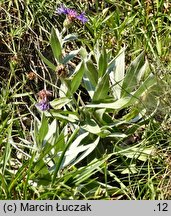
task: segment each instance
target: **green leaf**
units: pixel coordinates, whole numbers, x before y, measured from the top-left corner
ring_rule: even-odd
[[[80,152],[84,151],[86,149],[83,145],[79,146],[83,139],[88,136],[88,134],[90,133],[86,132],[82,134],[77,137],[72,143],[69,148],[66,152],[64,156],[63,160],[61,164],[61,168],[65,168],[63,167],[70,165],[74,160]]]
[[[76,68],[73,75],[71,77],[71,82],[70,93],[72,93],[72,94],[76,92],[76,91],[79,87],[81,83],[85,69],[85,65],[83,60],[82,62],[80,62],[78,66]]]
[[[62,98],[66,96],[68,91],[68,93],[69,93],[70,85],[71,83],[69,79],[65,79],[61,78],[60,81],[61,79],[61,83],[59,87],[59,97]],[[69,95],[71,94],[67,94]]]
[[[98,80],[98,72],[92,61],[89,59],[90,60],[86,61],[86,64],[87,70],[85,70],[85,73],[88,78],[93,86],[96,87]]]
[[[58,30],[54,28],[52,28],[51,36],[50,39],[50,43],[53,53],[55,59],[60,63],[62,58],[62,48],[60,34]]]
[[[51,138],[55,137],[55,135],[57,132],[57,121],[55,118],[50,125],[49,125],[47,134],[46,135],[44,139],[45,140],[47,141]]]
[[[110,79],[112,87],[111,89],[115,98],[118,99],[121,97],[122,85],[124,79],[125,71],[125,49],[122,49],[118,55],[109,65],[108,70],[110,73]]]
[[[124,97],[126,98],[122,98],[120,99],[115,101],[115,102],[109,103],[105,103],[91,104],[85,106],[88,108],[100,108],[115,109],[120,109],[126,106],[127,106],[127,105],[131,99],[131,97]]]
[[[27,93],[14,94],[10,97],[17,98],[27,96],[32,95],[30,94],[34,94],[31,92],[25,92]]]
[[[66,152],[69,148],[71,144],[72,144],[74,139],[76,140],[77,133],[79,132],[79,127],[77,127],[73,132],[70,138],[67,142],[63,151],[62,151],[60,156],[59,157],[58,163],[56,163],[56,164],[52,180],[52,184],[56,183],[55,182],[55,180],[59,171],[60,171],[60,169],[62,166],[63,162]]]
[[[101,78],[99,78],[99,81],[94,92],[93,99],[92,98],[93,102],[102,100],[106,99],[107,95],[108,97],[109,87],[109,75],[108,73],[104,73],[106,74]]]
[[[62,63],[62,64],[66,64],[76,56],[79,52],[79,50],[76,50],[72,51],[67,55],[63,58]]]
[[[75,184],[79,186],[80,185],[85,181],[91,177],[89,176],[96,174],[94,173],[99,172],[99,168],[104,165],[104,163],[108,160],[109,156],[110,155],[106,156],[104,155],[105,158],[103,158],[99,160],[100,159],[95,159],[92,163],[87,166],[85,167],[87,168],[82,167],[84,168],[81,168],[81,176],[80,174],[75,177],[74,180]]]
[[[0,173],[0,182],[1,182],[1,188],[3,188],[3,191],[5,194],[6,197],[8,196],[8,191],[9,191],[9,183],[7,185],[6,178],[5,178],[5,175],[3,175]],[[2,189],[1,190],[2,190]]]
[[[124,97],[128,95],[130,93],[137,87],[138,79],[138,75],[140,71],[141,67],[142,68],[144,64],[144,52],[142,52],[130,65],[127,71],[123,82],[122,89],[122,97]]]
[[[13,179],[12,177],[10,183],[8,183],[8,192],[10,193],[11,191],[14,187],[15,186],[19,183],[17,182],[21,182],[23,179],[23,175],[26,175],[27,174],[26,170],[28,170],[29,164],[29,160],[25,161],[17,171],[13,177]]]
[[[113,119],[112,118],[108,113],[104,107],[104,109],[102,108],[103,109],[98,109],[94,111],[93,116],[96,120],[96,121],[102,125],[106,125],[111,124],[113,123]]]
[[[69,34],[63,38],[63,43],[65,43],[72,40],[75,40],[79,37],[75,34]]]
[[[61,97],[63,98],[58,98],[53,100],[53,101],[50,102],[50,105],[55,109],[60,109],[70,102],[72,100],[66,97]]]
[[[65,154],[65,156],[62,163],[62,167],[60,168],[63,168],[69,165],[71,166],[75,165],[81,161],[86,157],[95,149],[99,142],[100,138],[98,136],[92,143],[88,144],[84,145],[85,144],[80,145],[84,139],[88,136],[88,135],[87,131],[86,133],[79,135],[76,139],[72,144],[68,150]]]
[[[95,134],[99,134],[101,131],[100,127],[99,126],[95,121],[94,119],[87,119],[82,123],[81,127],[85,130],[91,133]]]
[[[74,123],[78,121],[79,120],[76,113],[69,111],[60,111],[60,114],[58,110],[51,110],[49,114],[47,111],[46,116],[48,117],[52,117],[52,116],[56,118],[57,119],[61,120],[62,121],[70,122]]]
[[[147,60],[146,60],[144,64],[139,71],[137,75],[137,83],[139,84],[141,81],[143,77],[148,70],[149,68],[149,64]]]
[[[64,130],[59,134],[61,135],[57,136],[56,141],[54,144],[55,145],[45,145],[43,149],[40,152],[39,156],[34,165],[35,166],[37,167],[36,171],[32,174],[31,178],[35,178],[34,177],[39,171],[39,170],[43,169],[44,165],[45,166],[47,165],[41,162],[43,161],[48,157],[46,156],[51,154],[51,150],[54,149],[53,154],[57,154],[61,149],[63,151],[64,150],[66,146],[64,145],[66,145],[65,140]],[[55,162],[60,158],[57,156],[56,156],[53,158]],[[39,165],[42,164],[41,166]],[[57,131],[56,132],[57,134]]]
[[[43,142],[45,137],[48,132],[48,123],[44,113],[42,115],[41,124],[37,134],[38,142],[38,143],[40,146]]]
[[[76,159],[72,165],[73,166],[77,164],[90,154],[92,151],[93,153],[93,151],[97,146],[100,140],[100,137],[97,137],[97,139],[91,143],[85,146],[86,148],[86,150],[80,155]]]
[[[40,57],[47,66],[54,71],[56,71],[56,66],[52,63],[38,51]]]
[[[79,55],[80,53],[81,59],[85,59],[84,60],[87,58],[88,54],[87,50],[85,49],[87,48],[81,47],[80,50]]]
[[[146,93],[147,95],[149,91],[151,87],[152,87],[157,84],[157,77],[152,74],[147,77],[147,78],[140,86],[132,95],[130,102],[129,100],[129,105],[133,104],[137,101],[141,99],[139,98],[144,95],[144,97]]]
[[[136,164],[130,164],[129,168],[124,169],[121,173],[122,174],[136,174],[138,171],[137,167],[136,169]]]
[[[10,159],[12,149],[10,143],[10,142],[12,139],[12,138],[8,138],[7,141],[6,146],[5,144],[5,148],[3,154],[2,170],[3,175],[6,169],[6,165],[7,167],[8,162]],[[11,135],[11,131],[12,131],[11,127],[12,129],[12,124],[10,124],[8,128],[8,131],[9,135],[8,137],[12,136]]]
[[[154,155],[155,151],[156,151],[154,147],[144,147],[146,148],[140,147],[134,147],[121,151],[119,151],[119,155],[120,154],[127,157],[127,158],[136,159],[141,160],[139,161],[144,161],[144,162],[148,160],[146,159],[150,158],[148,157]]]
[[[40,162],[38,163],[36,163],[34,167],[34,172],[38,172],[37,173],[45,175],[49,173],[48,169],[46,165],[46,164],[43,159],[38,161]]]
[[[90,81],[88,77],[84,74],[83,79],[84,86],[86,90],[87,90],[89,95],[92,100],[93,97],[95,88]]]
[[[65,126],[62,131],[57,138],[55,145],[55,151],[56,155],[59,151],[63,151],[65,147],[65,143],[66,145],[65,140],[65,136],[64,132],[65,130]],[[68,131],[68,128],[66,125],[67,129]]]
[[[103,48],[102,53],[100,55],[98,63],[98,76],[99,78],[103,76],[105,73],[107,69],[107,54],[105,48]]]
[[[109,133],[108,137],[112,137],[121,138],[126,138],[128,136],[126,134],[117,132],[115,132],[110,134]]]

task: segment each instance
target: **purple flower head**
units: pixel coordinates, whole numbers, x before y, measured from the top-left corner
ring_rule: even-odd
[[[57,9],[56,12],[58,14],[65,14],[67,16],[68,20],[72,21],[76,19],[80,20],[84,25],[88,20],[86,17],[84,12],[80,14],[78,14],[76,10],[68,8],[66,8],[66,7],[62,5],[62,6]]]
[[[42,99],[42,101],[36,104],[36,107],[40,109],[41,111],[45,111],[49,109],[50,107],[50,106],[49,102],[43,101]]]
[[[49,98],[50,96],[51,98],[52,94],[50,91],[43,89],[42,90],[38,92],[39,99],[38,97],[39,103],[36,104],[36,107],[43,111],[50,109]]]
[[[75,10],[68,8],[66,8],[66,7],[62,5],[62,6],[57,9],[56,12],[56,13],[62,15],[60,14],[64,14],[72,18],[76,18],[78,14],[77,13]]]
[[[78,15],[76,11],[72,9],[68,9],[67,14],[69,19],[73,19],[77,18]]]
[[[68,14],[68,9],[62,5],[62,6],[57,9],[56,12],[58,14]]]
[[[82,13],[81,14],[77,16],[78,21],[79,19],[84,25],[88,20],[89,19],[85,17],[85,13],[84,12]]]

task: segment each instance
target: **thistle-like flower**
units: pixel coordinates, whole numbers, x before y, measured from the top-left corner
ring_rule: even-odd
[[[57,9],[56,12],[57,14],[62,15],[60,14],[64,14],[66,15],[68,20],[70,21],[79,20],[84,24],[88,21],[87,17],[86,17],[84,12],[80,14],[78,14],[76,10],[68,8],[63,5]]]
[[[86,17],[84,12],[81,13],[81,14],[77,16],[78,21],[79,19],[84,25],[88,20],[88,18]]]
[[[67,14],[68,13],[68,9],[62,5],[62,6],[57,9],[56,12],[58,14]]]
[[[36,104],[36,107],[40,109],[42,111],[44,111],[49,110],[50,106],[49,102],[47,102],[42,100],[42,101]]]
[[[36,104],[36,108],[37,107],[42,111],[44,111],[50,109],[49,97],[52,96],[52,93],[44,89],[38,92],[38,96],[39,98],[38,97],[39,103]]]

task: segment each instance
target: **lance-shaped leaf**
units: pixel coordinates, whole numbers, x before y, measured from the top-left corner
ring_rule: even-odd
[[[68,41],[76,40],[78,38],[77,34],[69,34],[63,38],[63,43],[70,42]]]
[[[83,160],[86,157],[95,149],[99,142],[100,138],[98,136],[92,143],[88,144],[84,145],[84,144],[83,140],[87,137],[89,133],[86,132],[86,133],[79,135],[74,141],[71,145],[70,148],[66,152],[61,165],[63,166],[60,168],[63,168],[69,165],[71,166],[76,164]]]
[[[144,52],[142,52],[130,65],[127,71],[123,82],[122,89],[122,97],[124,97],[133,91],[137,86],[139,74],[140,69],[143,67],[144,63]]]
[[[50,39],[50,43],[53,53],[55,59],[59,62],[61,62],[62,56],[62,45],[61,38],[60,34],[58,30],[54,28],[52,28],[51,36]]]
[[[53,101],[50,102],[50,105],[55,109],[60,109],[71,101],[70,99],[66,97],[61,97],[63,98],[58,98],[53,100]]]
[[[85,65],[83,60],[82,62],[80,62],[78,66],[76,68],[73,75],[72,74],[71,78],[70,93],[75,93],[76,91],[79,87],[81,83],[85,69]]]
[[[98,77],[102,77],[105,73],[107,69],[107,54],[105,48],[103,48],[103,50],[101,54],[100,55],[98,63],[98,71],[99,69],[98,73]]]
[[[38,52],[40,57],[47,66],[54,71],[56,71],[56,66],[52,63],[45,57],[39,52]]]
[[[115,102],[109,103],[105,103],[91,104],[85,106],[88,108],[100,108],[115,109],[120,109],[126,107],[129,102],[130,102],[131,98],[132,97],[124,97],[126,98],[122,98],[120,99],[115,101]]]
[[[72,51],[67,55],[63,58],[62,63],[65,64],[66,64],[70,61],[79,53],[79,48],[78,50],[74,50]]]
[[[81,154],[76,159],[72,165],[76,165],[77,164],[90,154],[92,151],[93,153],[93,151],[97,146],[99,142],[100,138],[101,137],[97,137],[96,140],[89,144],[84,147],[85,149],[85,151]]]
[[[91,99],[92,97],[93,99],[93,96],[95,88],[90,81],[88,77],[84,74],[83,79],[84,86],[88,93]]]
[[[87,69],[85,72],[86,75],[90,81],[93,86],[96,87],[98,80],[98,72],[92,61],[90,59],[86,61],[86,65]]]
[[[116,99],[119,99],[121,96],[122,84],[124,79],[125,67],[125,49],[122,49],[118,55],[109,65],[108,70],[110,73],[110,79],[112,86],[112,88],[111,89],[113,94]]]
[[[151,74],[147,77],[147,78],[140,86],[132,95],[131,100],[130,100],[128,105],[134,104],[137,100],[140,100],[140,97],[144,96],[146,93],[147,95],[151,88],[152,87],[157,84],[157,77]],[[141,100],[140,102],[142,102]]]
[[[37,144],[41,149],[41,145],[44,144],[44,139],[46,135],[48,132],[48,122],[46,118],[44,113],[43,112],[41,123],[39,128],[36,134],[35,134],[37,138]]]
[[[94,119],[87,119],[82,123],[81,127],[85,130],[91,133],[95,134],[99,134],[101,131],[100,127],[99,126],[95,121]]]
[[[93,101],[98,101],[106,99],[107,95],[108,97],[109,87],[109,74],[107,73],[101,78],[99,78],[99,81],[96,87],[93,97]]]

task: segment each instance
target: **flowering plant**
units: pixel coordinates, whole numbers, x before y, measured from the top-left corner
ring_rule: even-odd
[[[41,149],[42,147],[46,148],[45,143],[51,143],[51,146],[55,146],[55,152],[50,152],[51,156],[54,160],[51,165],[51,170],[55,167],[53,175],[53,182],[63,168],[75,165],[84,159],[97,148],[97,146],[102,144],[105,139],[113,145],[116,141],[121,142],[129,136],[127,130],[124,130],[125,124],[129,125],[129,129],[134,131],[134,123],[140,122],[142,126],[146,120],[146,111],[140,102],[141,98],[156,85],[156,77],[150,72],[148,63],[144,56],[144,52],[140,53],[127,69],[125,65],[125,48],[122,48],[115,58],[111,51],[102,47],[97,43],[93,51],[88,51],[82,47],[75,50],[66,50],[66,43],[72,41],[77,38],[72,34],[67,34],[69,31],[63,31],[53,28],[51,34],[49,43],[52,50],[54,62],[50,61],[40,53],[40,55],[47,66],[55,73],[58,80],[55,94],[59,97],[51,101],[48,100],[51,95],[49,91],[43,90],[38,93],[40,102],[36,105],[40,110],[45,111],[52,107],[51,111],[42,113],[42,119],[40,124],[38,123],[36,134],[37,142]],[[58,14],[65,14],[67,22],[72,22],[79,19],[83,24],[88,21],[84,13],[79,14],[74,10],[61,5],[56,12]],[[84,89],[86,95],[83,95],[81,89]],[[72,60],[77,56],[77,61]],[[123,112],[129,109],[129,113]],[[120,115],[121,111],[124,113]]]

